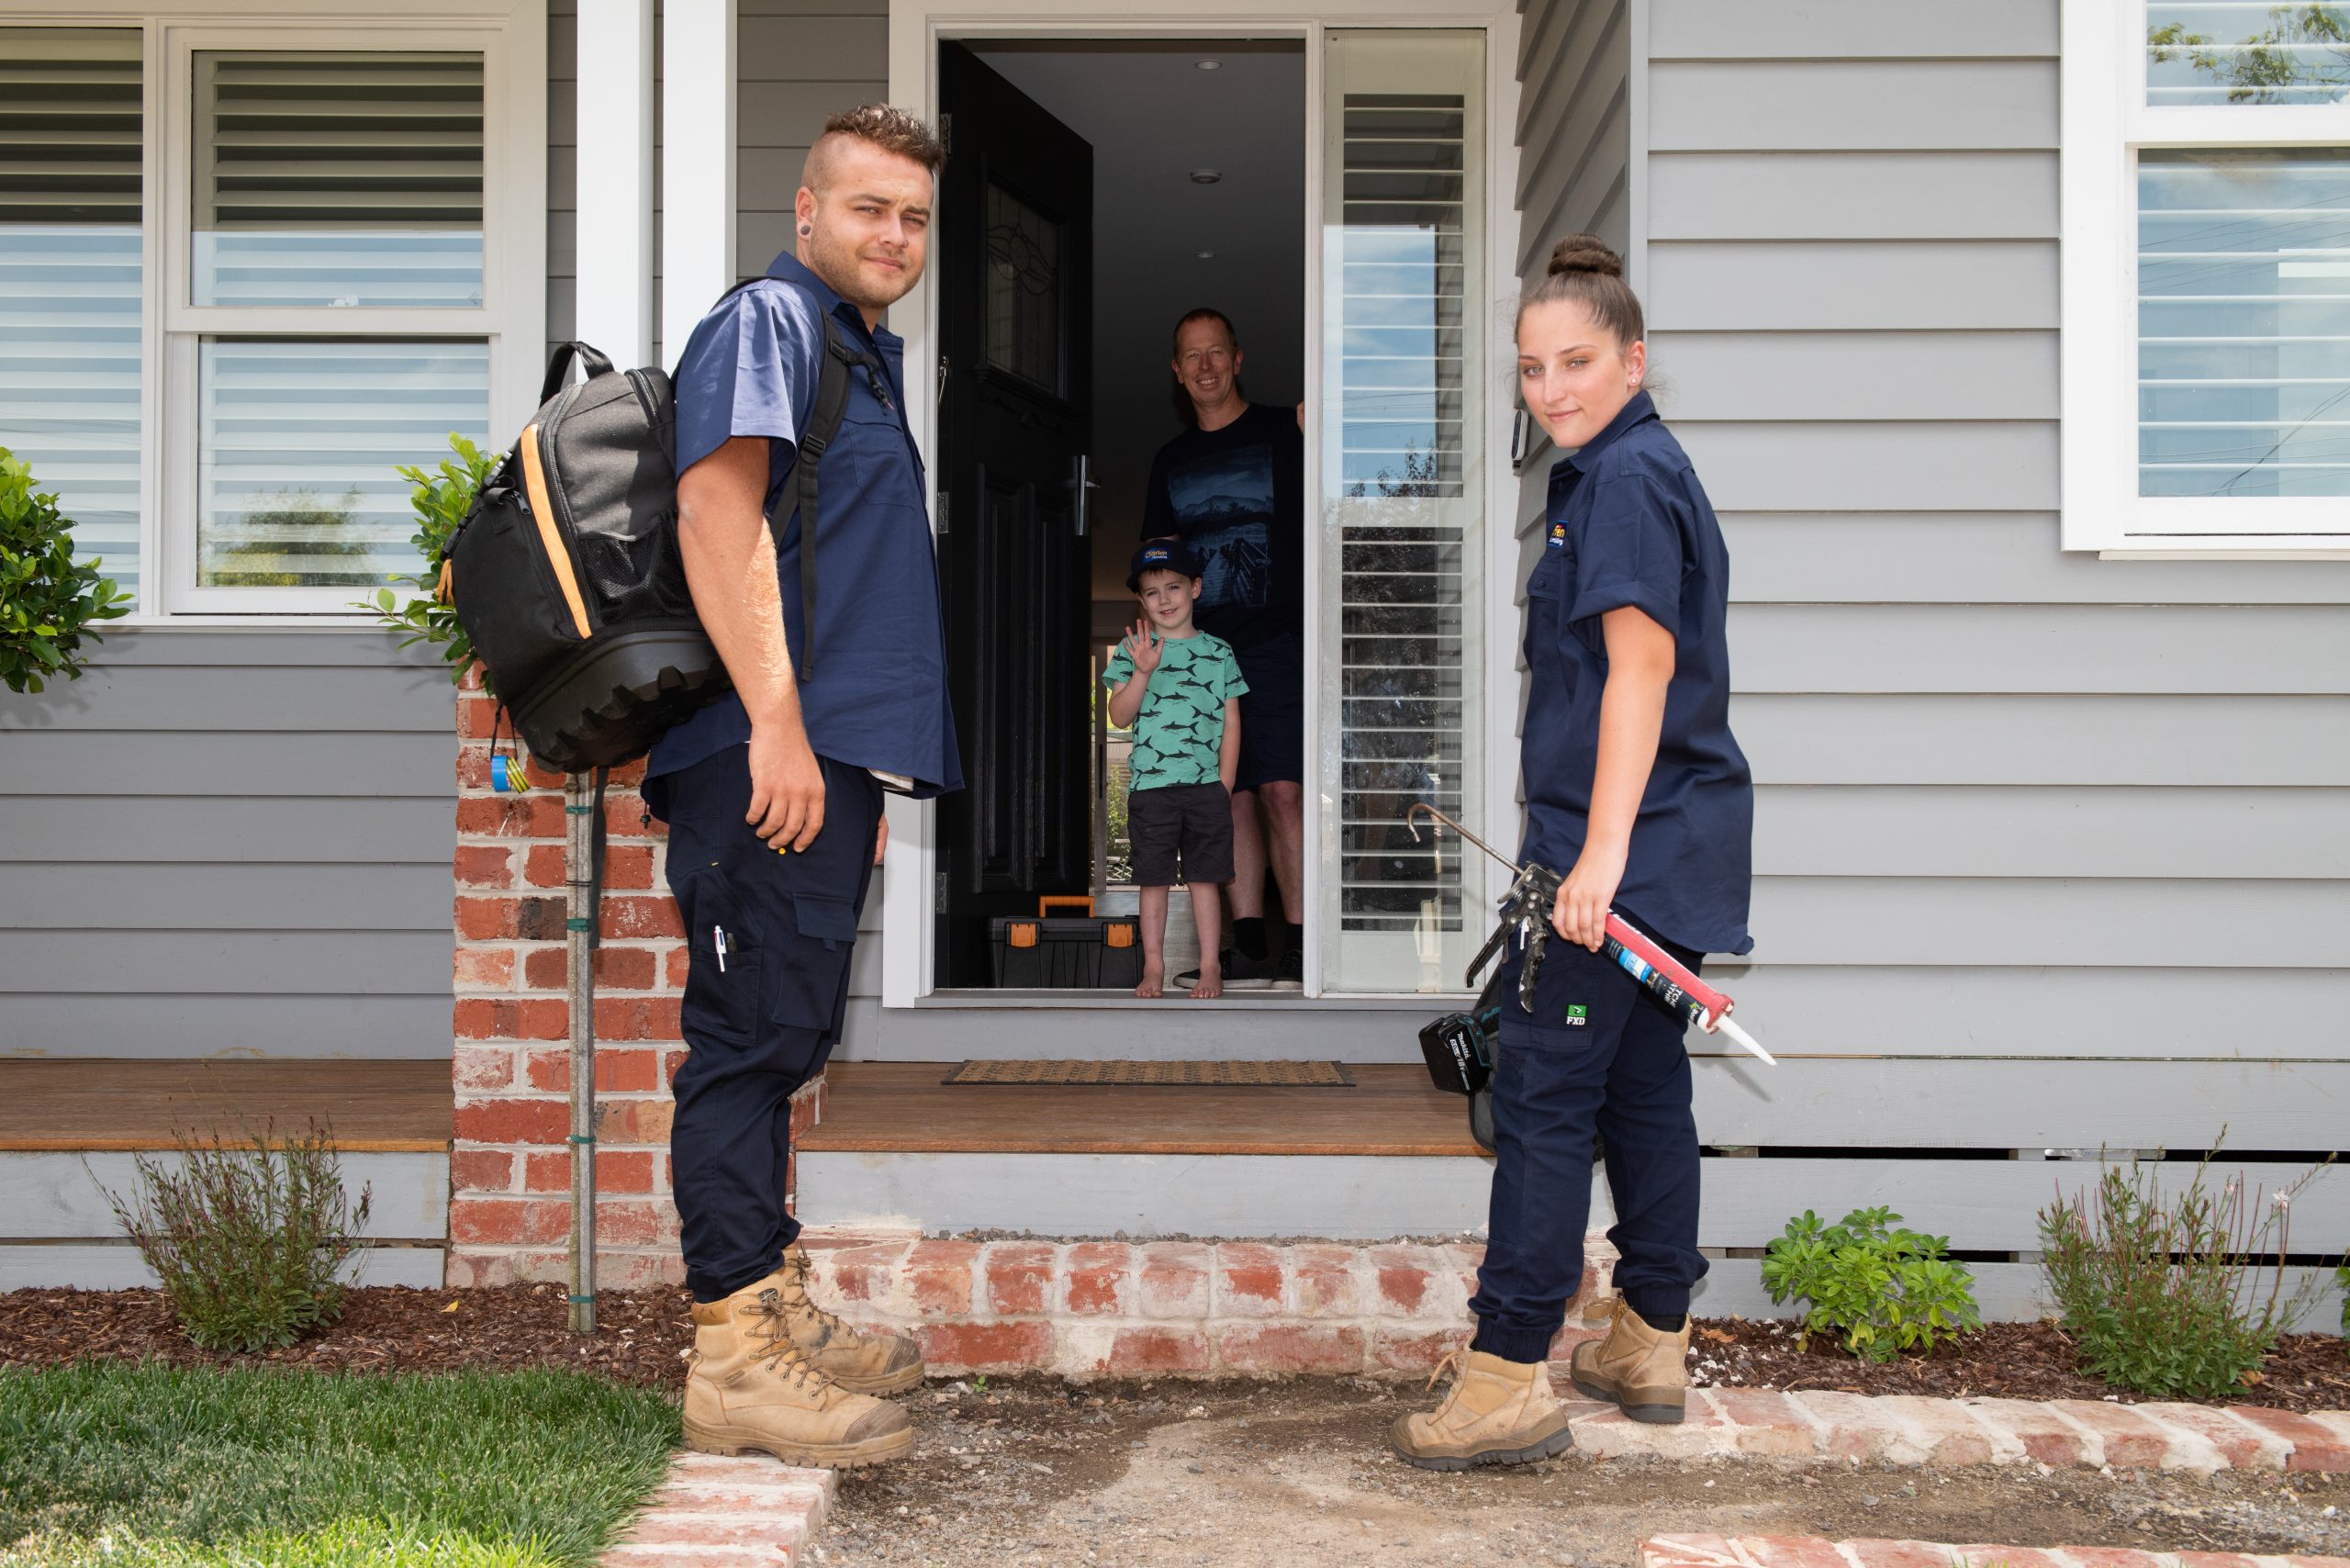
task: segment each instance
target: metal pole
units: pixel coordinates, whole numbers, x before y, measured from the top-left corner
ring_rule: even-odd
[[[565,786],[567,907],[566,930],[566,981],[570,1024],[571,1200],[569,1326],[574,1332],[591,1335],[595,1330],[595,1106],[592,951],[590,897],[594,795],[588,774],[567,774]]]

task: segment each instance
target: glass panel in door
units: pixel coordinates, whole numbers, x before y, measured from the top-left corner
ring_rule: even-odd
[[[1422,801],[1481,831],[1486,739],[1483,726],[1485,348],[1484,34],[1477,31],[1333,32],[1326,63],[1321,443],[1318,787],[1323,795],[1321,919],[1324,990],[1339,993],[1453,990],[1484,933],[1456,839],[1414,841],[1405,813]]]

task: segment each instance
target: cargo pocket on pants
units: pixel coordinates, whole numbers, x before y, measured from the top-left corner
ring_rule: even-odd
[[[856,935],[856,913],[850,899],[800,892],[792,896],[796,934],[773,980],[776,1022],[789,1027],[829,1029],[838,1007]]]
[[[711,869],[699,873],[680,893],[679,903],[688,919],[688,969],[681,1009],[683,1027],[689,1044],[696,1033],[705,1033],[736,1045],[754,1044],[759,1031],[764,944],[748,917],[747,907],[722,870]]]

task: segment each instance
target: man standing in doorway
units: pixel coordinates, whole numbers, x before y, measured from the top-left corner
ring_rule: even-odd
[[[1301,956],[1294,948],[1278,957],[1270,950],[1264,916],[1264,879],[1270,864],[1292,933],[1303,924],[1303,745],[1304,516],[1302,425],[1292,409],[1248,404],[1241,389],[1242,350],[1230,319],[1204,307],[1184,314],[1174,330],[1171,367],[1192,426],[1162,447],[1154,462],[1145,499],[1142,537],[1183,539],[1203,569],[1194,622],[1232,646],[1248,689],[1240,700],[1241,748],[1232,797],[1235,879],[1229,886],[1234,951],[1225,959],[1225,985],[1302,978]]]
[[[675,379],[679,545],[695,609],[728,669],[733,691],[670,730],[651,754],[643,795],[670,828],[666,871],[687,930],[689,961],[681,1016],[688,1057],[674,1079],[673,1182],[696,1334],[682,1415],[687,1445],[717,1453],[761,1450],[791,1463],[852,1469],[904,1454],[913,1441],[905,1412],[875,1396],[913,1386],[923,1369],[912,1339],[857,1331],[809,1299],[808,1260],[785,1203],[792,1094],[821,1070],[842,1029],[859,913],[887,839],[884,790],[930,797],[961,786],[946,687],[936,570],[920,466],[905,421],[901,340],[878,324],[922,274],[941,149],[925,127],[896,108],[873,105],[833,118],[809,154],[796,202],[796,247],[711,309],[686,343]],[[847,371],[840,423],[827,446],[809,439],[827,369]],[[798,458],[821,453],[816,518],[800,514]]]

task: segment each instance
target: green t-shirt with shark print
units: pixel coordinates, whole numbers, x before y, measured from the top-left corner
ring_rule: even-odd
[[[1150,677],[1133,731],[1130,790],[1221,782],[1219,760],[1226,700],[1248,690],[1230,645],[1212,633],[1197,633],[1190,638],[1163,640],[1159,665]],[[1134,678],[1134,665],[1122,645],[1113,653],[1103,677],[1105,687],[1113,690]]]

